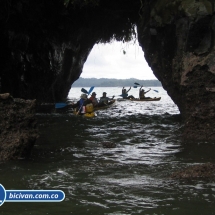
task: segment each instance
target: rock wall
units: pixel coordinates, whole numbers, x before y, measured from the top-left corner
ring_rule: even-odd
[[[62,1],[50,0],[39,2],[36,0],[29,1],[21,0],[14,0],[10,1],[0,1],[0,23],[1,27],[0,38],[0,44],[1,48],[0,55],[0,93],[5,93],[9,92],[14,98],[35,99],[38,101],[46,101],[57,102],[65,99],[72,84],[80,76],[85,61],[96,41],[96,39],[91,34],[91,30],[87,27],[76,24],[71,24],[74,22],[69,15],[67,10]]]
[[[31,154],[31,150],[38,136],[38,131],[36,127],[36,120],[34,114],[35,112],[36,100],[31,100],[15,99],[8,93],[6,94],[0,94],[0,161],[10,160],[15,159],[20,159],[27,158]]]
[[[0,2],[0,24],[1,28],[0,35],[0,93],[4,93],[9,92],[14,98],[37,99],[38,102],[42,101],[59,102],[66,98],[73,82],[78,79],[82,71],[85,62],[91,50],[96,43],[103,42],[108,42],[113,38],[118,40],[129,39],[135,21],[133,17],[139,16],[135,12],[139,6],[139,0],[130,0],[125,3],[124,0],[110,0],[96,1],[92,0],[86,1],[72,0],[68,1],[64,0],[49,0],[43,1],[33,0],[29,1],[23,0],[14,0],[8,1],[4,0]]]
[[[184,134],[186,138],[196,139],[215,139],[215,63],[214,59],[215,47],[214,41],[215,37],[214,30],[215,26],[214,1],[206,0],[176,0],[172,1],[164,0],[158,0],[156,1],[146,1],[142,7],[141,19],[138,24],[138,40],[145,54],[145,58],[156,76],[161,82],[164,88],[179,108],[185,123]]]

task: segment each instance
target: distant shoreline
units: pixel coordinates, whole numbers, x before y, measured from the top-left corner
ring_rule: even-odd
[[[73,83],[72,87],[89,87],[93,86],[98,87],[127,87],[138,86],[142,85],[145,87],[162,87],[162,85],[160,81],[156,80],[143,80],[131,78],[129,79],[115,79],[99,78],[101,79],[93,78],[79,78],[78,80]],[[139,85],[133,84],[135,83],[141,84]]]

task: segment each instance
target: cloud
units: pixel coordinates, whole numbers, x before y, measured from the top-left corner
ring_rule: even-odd
[[[81,75],[82,78],[111,78],[122,79],[135,78],[143,80],[158,79],[154,75],[151,69],[146,61],[145,62],[144,54],[141,47],[137,44],[133,42],[127,43],[125,44],[121,42],[114,42],[109,44],[96,44],[93,48],[84,66],[83,71]],[[127,53],[123,54],[123,52],[124,51]]]

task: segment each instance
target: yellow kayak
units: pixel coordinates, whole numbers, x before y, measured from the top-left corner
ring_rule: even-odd
[[[74,115],[88,117],[95,117],[96,116],[95,112],[88,113],[82,114],[77,114],[77,111],[72,112],[74,113]]]
[[[94,111],[93,110],[93,105],[91,104],[87,104],[86,107],[86,113],[82,114],[77,114],[79,113],[75,110],[74,109],[74,114],[79,116],[90,117],[95,117],[96,115]]]
[[[92,113],[86,113],[82,116],[87,117],[95,117],[96,116],[95,112],[90,112]]]

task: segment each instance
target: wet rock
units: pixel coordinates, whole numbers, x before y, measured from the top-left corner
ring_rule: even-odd
[[[6,99],[10,97],[10,94],[8,93],[4,93],[6,94],[0,94],[0,99]]]
[[[104,148],[115,148],[116,146],[116,144],[112,142],[103,142],[102,144]]]
[[[32,148],[38,136],[38,132],[36,124],[36,120],[34,116],[36,104],[36,100],[31,100],[15,99],[9,94],[0,94],[0,160],[3,161],[7,160],[25,158],[29,157]]]
[[[214,4],[210,1],[205,0],[201,1],[195,1],[175,0],[171,1],[163,0],[145,4],[142,10],[144,17],[137,26],[139,43],[143,50],[146,59],[153,72],[169,95],[178,106],[184,122],[184,130],[183,135],[185,139],[215,140],[215,90],[214,86],[215,80],[215,71],[214,54],[215,46],[213,42],[214,38],[214,25],[210,25],[214,22],[213,10],[214,12]]]
[[[173,173],[171,176],[172,179],[190,179],[207,178],[211,178],[215,179],[215,164],[209,163],[205,163],[207,164],[202,164],[190,166],[187,168],[183,170]]]

